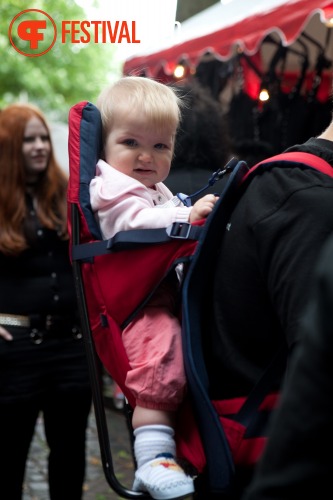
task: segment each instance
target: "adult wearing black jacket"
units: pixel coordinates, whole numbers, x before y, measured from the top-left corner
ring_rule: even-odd
[[[333,462],[332,456],[333,386],[333,337],[332,333],[333,317],[333,236],[331,236],[325,245],[316,268],[316,278],[315,285],[311,291],[311,299],[301,327],[302,338],[295,351],[284,387],[280,406],[272,420],[269,442],[249,489],[242,500],[291,500],[303,498],[321,499],[328,497],[331,489]]]
[[[218,254],[213,293],[213,301],[206,315],[207,328],[204,339],[210,383],[210,394],[213,399],[224,399],[237,406],[237,398],[246,397],[281,347],[287,343],[289,354],[299,340],[301,319],[313,285],[313,269],[320,250],[328,235],[333,232],[333,178],[310,168],[305,169],[298,165],[290,164],[291,166],[268,169],[255,176],[241,197],[232,213]],[[302,151],[318,155],[333,166],[333,124],[318,138],[312,138],[304,144],[293,147],[288,151]],[[252,471],[247,469],[244,477],[240,468],[236,480],[240,496],[246,482],[250,480]],[[261,411],[258,415],[258,419],[266,418],[270,413]],[[276,389],[281,381],[277,380]],[[253,435],[258,436],[255,429]]]
[[[40,110],[27,104],[13,104],[0,112],[0,367],[0,496],[5,500],[21,500],[26,461],[36,422],[40,411],[43,415],[46,440],[49,447],[48,472],[50,499],[55,500],[78,500],[82,499],[86,457],[85,451],[88,416],[91,408],[91,392],[83,340],[79,328],[74,283],[69,257],[66,210],[67,179],[54,157],[48,126]]]

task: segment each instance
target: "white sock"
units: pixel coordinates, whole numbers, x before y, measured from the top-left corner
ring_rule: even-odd
[[[134,430],[135,441],[134,442],[134,452],[138,468],[150,460],[154,459],[159,454],[169,453],[175,457],[176,451],[176,447],[174,439],[174,431],[171,427],[163,425],[148,425],[142,426]]]

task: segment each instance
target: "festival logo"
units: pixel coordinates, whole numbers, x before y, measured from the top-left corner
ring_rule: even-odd
[[[44,11],[37,9],[27,9],[17,14],[12,20],[9,27],[8,34],[11,43],[15,50],[21,54],[28,57],[37,57],[46,54],[53,46],[57,37],[57,29],[54,20]]]
[[[28,57],[37,57],[45,54],[52,49],[57,39],[57,27],[55,22],[50,15],[41,10],[35,9],[27,9],[17,14],[12,20],[9,27],[8,34],[11,43],[14,49],[21,54]],[[125,21],[118,20],[112,21],[106,20],[100,21],[96,20],[92,21],[84,20],[63,20],[58,22],[61,33],[61,44],[69,43],[73,44],[102,43],[120,44],[122,43],[137,44],[142,42],[138,39],[136,21]]]

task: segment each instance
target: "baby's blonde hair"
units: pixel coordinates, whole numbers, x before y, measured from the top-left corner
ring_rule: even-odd
[[[177,94],[177,90],[151,79],[144,77],[128,76],[120,79],[103,90],[99,96],[97,102],[97,106],[101,113],[103,128],[104,140],[109,133],[114,123],[114,119],[117,113],[121,113],[128,114],[133,112],[141,114],[147,121],[147,126],[159,130],[167,128],[172,128],[176,131],[180,121],[182,101]]]

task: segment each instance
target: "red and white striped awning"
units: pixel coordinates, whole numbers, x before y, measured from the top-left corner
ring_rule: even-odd
[[[220,2],[184,22],[172,40],[155,47],[152,51],[146,51],[129,58],[125,62],[123,69],[123,74],[133,74],[143,72],[148,76],[157,77],[162,71],[166,74],[171,74],[181,59],[185,59],[195,66],[205,52],[210,51],[223,60],[229,59],[235,52],[236,48],[250,55],[254,55],[258,50],[263,39],[270,33],[277,33],[284,45],[289,45],[294,42],[312,17],[317,14],[323,24],[333,18],[333,1],[323,0],[290,0],[286,1],[278,0],[232,0],[228,3]]]

